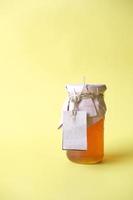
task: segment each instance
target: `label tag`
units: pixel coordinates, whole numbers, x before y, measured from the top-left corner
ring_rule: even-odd
[[[87,115],[86,111],[77,111],[77,113],[75,117],[72,115],[72,111],[64,111],[63,114],[63,136],[62,145],[62,149],[67,150],[71,149],[76,150],[87,150]]]

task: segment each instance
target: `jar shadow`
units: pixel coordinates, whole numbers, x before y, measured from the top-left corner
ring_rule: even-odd
[[[127,145],[123,145],[123,148],[122,146],[119,148],[112,149],[112,153],[111,150],[105,154],[104,159],[102,163],[104,164],[108,163],[107,164],[119,163],[124,162],[122,163],[126,162],[130,162],[132,161],[133,163],[133,144],[128,144],[130,145],[125,144]]]

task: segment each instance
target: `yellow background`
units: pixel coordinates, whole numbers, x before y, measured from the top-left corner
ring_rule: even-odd
[[[82,200],[107,200],[133,200],[133,125],[132,121],[133,115],[133,93],[132,89],[133,79],[133,1],[128,0],[38,0],[0,0],[0,200]],[[65,84],[70,83],[82,83],[82,76],[86,76],[86,82],[101,83],[105,83],[108,88],[105,95],[108,111],[106,116],[105,133],[105,160],[103,164],[93,165],[80,165],[72,163],[66,159],[65,152],[61,150],[61,131],[57,130],[58,123],[60,118],[60,109],[67,94],[65,90]]]

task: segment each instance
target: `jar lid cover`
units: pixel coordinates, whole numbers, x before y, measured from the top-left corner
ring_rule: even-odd
[[[67,83],[66,88],[69,94],[70,93],[74,93],[72,92],[81,93],[79,92],[85,93],[87,92],[97,94],[97,95],[102,93],[102,95],[107,88],[105,84],[68,84]]]

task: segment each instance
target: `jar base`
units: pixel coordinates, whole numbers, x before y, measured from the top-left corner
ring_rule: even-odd
[[[92,158],[93,157],[87,158],[81,158],[83,159],[79,158],[73,158],[69,157],[68,153],[67,155],[67,158],[71,161],[78,164],[96,164],[104,162],[103,161],[103,156],[94,157]]]

